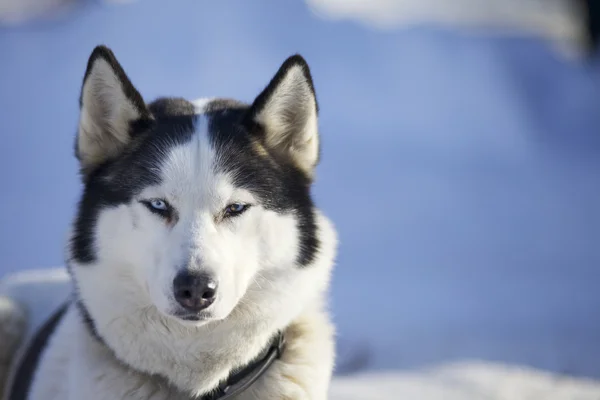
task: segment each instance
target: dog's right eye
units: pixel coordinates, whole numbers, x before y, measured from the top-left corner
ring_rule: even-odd
[[[162,199],[151,199],[147,200],[142,200],[141,203],[147,207],[150,211],[159,215],[163,217],[167,218],[171,215],[172,209],[168,202]]]

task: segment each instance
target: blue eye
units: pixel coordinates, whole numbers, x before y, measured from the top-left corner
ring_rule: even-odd
[[[168,209],[168,206],[166,202],[160,199],[153,199],[149,201],[149,205],[153,208],[157,210],[164,211]]]
[[[150,211],[161,216],[166,218],[170,218],[173,214],[173,210],[171,206],[164,200],[160,199],[151,199],[147,200],[141,200],[140,202]]]
[[[225,209],[225,215],[229,217],[231,217],[236,216],[241,214],[249,208],[249,204],[237,203],[233,203],[228,205]]]

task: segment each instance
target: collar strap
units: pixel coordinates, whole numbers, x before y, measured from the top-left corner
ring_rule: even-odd
[[[229,399],[241,393],[247,389],[258,379],[262,376],[275,361],[281,357],[285,347],[285,338],[283,332],[278,332],[271,341],[270,345],[263,350],[254,360],[244,367],[232,371],[227,379],[220,384],[213,392],[200,398],[200,400],[222,400]]]
[[[45,348],[50,337],[61,320],[69,306],[68,302],[60,307],[44,324],[35,334],[27,346],[27,349],[19,363],[11,384],[8,399],[13,400],[26,400],[28,396],[31,386],[41,355]]]

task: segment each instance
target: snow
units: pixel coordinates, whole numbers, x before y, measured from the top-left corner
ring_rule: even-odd
[[[558,41],[563,41],[571,45],[583,43],[582,9],[571,0],[543,0],[543,4],[538,0],[368,0],[305,0],[311,9],[320,16],[337,20],[351,20],[380,29],[391,29],[403,26],[434,22],[446,26],[451,26],[455,29],[467,28],[471,29],[475,28],[494,29],[495,33],[512,34],[517,33],[521,35],[525,32],[544,35]]]
[[[303,3],[182,1],[177,8],[152,0],[116,6],[85,5],[65,17],[0,31],[0,106],[4,126],[0,167],[0,274],[31,270],[17,279],[31,288],[17,291],[23,300],[36,303],[34,320],[42,318],[64,294],[64,273],[49,268],[61,265],[66,232],[80,189],[72,150],[80,82],[90,50],[100,42],[110,45],[146,98],[172,93],[190,98],[224,95],[251,101],[289,54],[301,52],[312,67],[320,105],[323,155],[315,191],[317,202],[337,224],[342,242],[330,299],[339,334],[341,367],[331,392],[340,399],[416,398],[455,399],[600,398],[600,292],[597,287],[600,276],[600,135],[600,69],[598,63],[565,59],[546,42],[536,38],[479,36],[432,27],[378,31],[351,22],[320,19]]]
[[[467,361],[461,363],[442,366],[421,371],[403,372],[366,373],[361,375],[334,379],[331,392],[331,400],[366,400],[410,399],[427,400],[432,399],[455,400],[528,400],[532,399],[557,400],[594,400],[600,397],[600,385],[596,382],[582,379],[564,378],[534,370],[480,362]]]

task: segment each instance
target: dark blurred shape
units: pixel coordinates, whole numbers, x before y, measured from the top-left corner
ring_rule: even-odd
[[[579,0],[582,1],[587,15],[586,28],[587,33],[589,36],[590,43],[590,47],[589,51],[593,54],[595,54],[597,50],[600,39],[600,2],[597,0]]]

